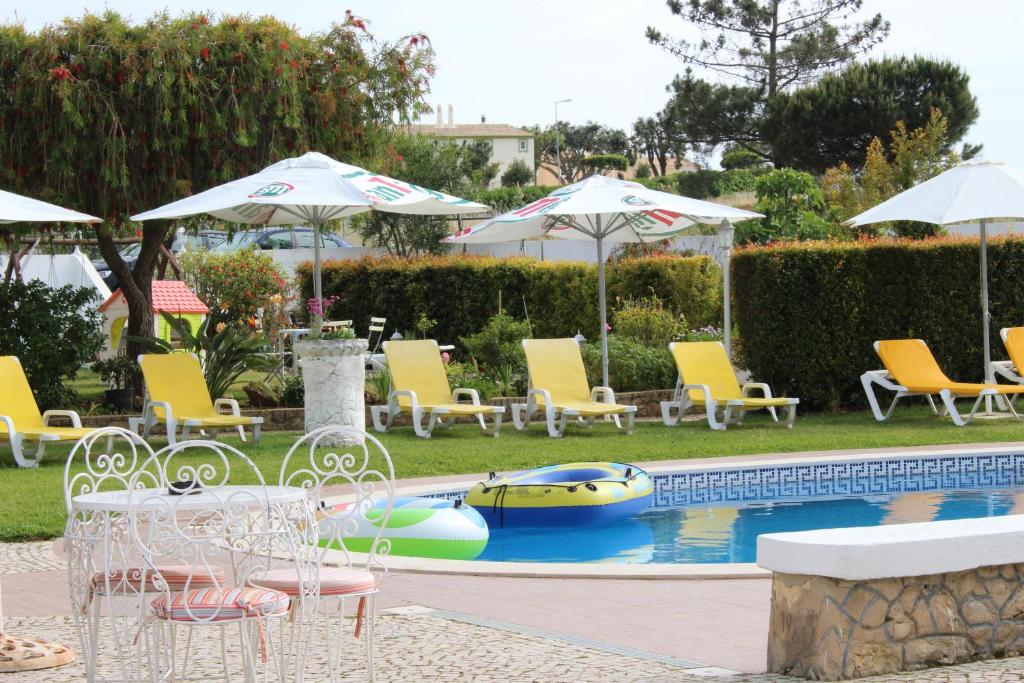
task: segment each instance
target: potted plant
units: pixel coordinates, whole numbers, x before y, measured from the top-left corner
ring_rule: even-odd
[[[110,358],[94,362],[92,368],[104,383],[111,387],[105,393],[105,402],[123,412],[131,412],[134,407],[134,396],[133,385],[138,368],[136,362],[127,356],[123,355],[117,355]]]

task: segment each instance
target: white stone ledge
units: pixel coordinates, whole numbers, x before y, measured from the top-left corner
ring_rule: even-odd
[[[985,566],[1024,563],[1024,514],[998,517],[794,532],[760,535],[757,541],[757,565],[775,572],[858,580],[918,576],[967,570]]]

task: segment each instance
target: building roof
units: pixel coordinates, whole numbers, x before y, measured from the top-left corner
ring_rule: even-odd
[[[439,125],[431,124],[420,124],[413,127],[413,131],[438,137],[472,138],[523,137],[533,138],[534,134],[528,131],[506,124],[474,123],[472,124]]]
[[[184,282],[172,280],[153,280],[152,285],[153,312],[183,313],[190,314],[209,314],[209,309]],[[111,295],[100,307],[99,311],[104,311],[115,303],[123,300],[123,295],[119,287]]]

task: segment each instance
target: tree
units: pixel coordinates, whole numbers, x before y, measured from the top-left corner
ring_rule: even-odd
[[[414,35],[392,43],[377,42],[367,30],[366,20],[349,14],[325,33],[305,37],[275,18],[225,17],[215,22],[199,12],[172,19],[165,11],[136,26],[112,11],[64,21],[31,34],[22,25],[0,25],[0,145],[5,151],[0,174],[8,188],[103,217],[95,229],[102,255],[117,276],[130,311],[128,335],[142,336],[152,329],[151,280],[161,245],[169,238],[169,222],[148,222],[141,227],[141,248],[134,268],[128,268],[115,249],[114,236],[136,229],[128,221],[130,215],[255,171],[275,161],[313,149],[346,159],[371,156],[395,121],[407,122],[425,108],[422,99],[433,71],[432,51],[425,35]]]
[[[603,175],[613,170],[620,171],[625,171],[629,166],[629,160],[625,155],[619,154],[595,154],[584,158],[581,162],[581,167],[591,174]]]
[[[631,141],[638,154],[646,156],[650,169],[658,176],[667,176],[669,160],[674,157],[678,160],[684,156],[685,145],[680,138],[676,120],[669,108],[649,117],[640,117],[633,125],[633,135]]]
[[[939,108],[935,108],[924,126],[909,131],[903,122],[899,121],[890,133],[890,143],[888,149],[877,136],[867,144],[863,166],[855,171],[844,162],[826,171],[821,181],[824,197],[836,213],[838,220],[844,221],[956,165],[961,159],[959,154],[950,149],[947,119]],[[892,225],[880,224],[865,226],[859,229],[873,235],[888,230],[900,235],[919,237],[936,234],[942,227],[923,223],[899,222]]]
[[[764,159],[759,155],[747,149],[740,147],[730,147],[723,152],[720,164],[723,170],[750,169],[760,169],[764,167],[765,163]]]
[[[525,163],[520,159],[515,159],[508,167],[501,177],[501,183],[502,187],[521,187],[532,183],[534,179],[534,174]]]
[[[886,38],[890,25],[878,14],[860,22],[853,17],[863,5],[861,0],[667,0],[671,13],[699,29],[702,38],[695,42],[674,38],[649,25],[646,38],[682,60],[688,69],[670,85],[674,95],[671,108],[684,139],[691,144],[713,147],[730,141],[772,159],[772,149],[763,139],[759,126],[768,103],[786,89],[813,82],[825,73],[835,71]],[[694,75],[693,68],[719,73],[726,82],[713,84]]]
[[[557,176],[559,157],[561,161],[561,173],[565,182],[573,182],[582,178],[585,169],[583,159],[593,154],[615,154],[624,155],[632,162],[629,139],[625,132],[619,129],[609,128],[594,122],[578,125],[574,125],[567,122],[559,122],[557,127],[558,135],[557,145],[554,125],[544,130],[538,136],[538,127],[532,129],[535,135],[535,152],[539,160],[538,168],[542,166]]]
[[[485,155],[478,146],[447,143],[422,135],[396,134],[386,148],[385,154],[377,163],[384,173],[407,182],[459,196],[473,194],[480,190],[480,170],[489,165],[489,144]],[[373,212],[353,218],[353,226],[369,244],[386,248],[390,254],[405,256],[420,252],[441,253],[449,248],[439,241],[449,234],[448,218],[443,216],[411,216],[381,212]]]
[[[681,59],[687,66],[710,70],[759,91],[767,100],[789,87],[812,82],[821,75],[844,65],[883,40],[888,35],[889,25],[879,13],[861,22],[852,19],[861,8],[863,0],[668,0],[666,4],[672,14],[697,27],[703,36],[698,43],[672,37],[651,26],[645,31],[648,40]]]
[[[976,100],[969,90],[969,77],[955,64],[918,57],[910,58],[902,57],[851,65],[838,74],[825,76],[815,84],[789,93],[781,93],[770,102],[762,131],[772,150],[776,163],[820,174],[827,168],[844,163],[854,167],[863,166],[869,141],[884,137],[901,121],[906,128],[913,130],[927,125],[934,109],[941,111],[946,123],[945,144],[951,147],[962,140],[979,115]]]

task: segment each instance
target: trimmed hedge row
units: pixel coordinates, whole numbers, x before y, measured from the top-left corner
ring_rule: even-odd
[[[369,315],[388,317],[388,330],[412,331],[422,316],[436,322],[433,333],[445,342],[458,343],[459,338],[480,331],[490,317],[502,310],[520,320],[528,315],[535,337],[573,336],[579,329],[589,340],[598,338],[598,319],[596,266],[577,262],[543,262],[526,258],[498,258],[461,256],[424,256],[407,259],[391,257],[328,261],[323,264],[323,294],[340,297],[328,312],[330,319],[352,319],[359,333],[365,333]],[[709,257],[660,256],[621,260],[607,265],[609,320],[617,297],[626,298],[657,295],[672,312],[684,315],[691,327],[720,324],[721,310],[720,269]],[[305,263],[297,271],[303,301],[312,296],[311,264]]]
[[[850,243],[810,242],[738,250],[732,261],[736,325],[740,335],[742,360],[758,381],[769,382],[776,391],[801,398],[801,409],[830,410],[867,405],[858,377],[866,370],[882,367],[871,344],[878,339],[914,337],[926,340],[948,377],[961,381],[981,381],[983,371],[978,240],[948,239],[883,241]],[[991,333],[993,359],[1006,358],[997,330],[1003,327],[1024,325],[1024,239],[991,239],[989,250]]]

